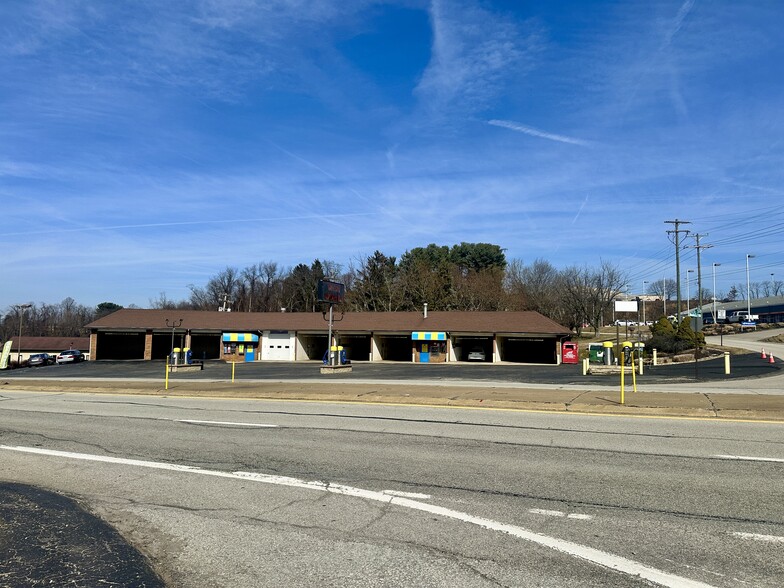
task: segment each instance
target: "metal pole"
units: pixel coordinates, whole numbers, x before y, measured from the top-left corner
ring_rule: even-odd
[[[667,316],[666,309],[666,277],[663,278],[662,294],[663,308],[665,318]]]
[[[642,309],[643,325],[647,325],[645,314],[645,303],[646,289],[646,285],[649,281],[643,281],[643,290],[642,305]]]
[[[332,366],[334,365],[334,361],[332,353],[332,339],[333,317],[333,304],[330,304],[329,309],[329,318],[328,341],[328,348],[327,353],[328,361],[328,365]]]
[[[22,346],[22,330],[24,311],[32,306],[32,304],[22,304],[18,305],[19,315],[19,334],[18,349],[17,366],[21,366]]]
[[[712,263],[713,277],[713,320],[714,324],[717,324],[717,317],[716,319],[717,311],[716,306],[717,306],[716,283],[716,267],[721,265],[721,263],[716,263]]]
[[[749,270],[749,259],[755,257],[754,255],[748,254],[746,256],[746,267],[747,289],[747,320],[750,320],[751,313],[750,308],[750,301],[751,295],[750,291]]]

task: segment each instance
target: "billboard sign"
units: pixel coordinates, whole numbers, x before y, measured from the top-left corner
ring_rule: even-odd
[[[320,280],[318,283],[318,301],[333,304],[338,304],[343,302],[345,297],[345,286],[341,283],[324,280]]]
[[[616,312],[638,312],[638,304],[636,300],[615,300],[614,303],[614,308]]]

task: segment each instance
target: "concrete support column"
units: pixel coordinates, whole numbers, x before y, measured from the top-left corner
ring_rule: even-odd
[[[97,354],[98,340],[96,331],[92,331],[90,334],[89,351],[90,356],[90,360],[94,360],[97,359]]]
[[[378,361],[382,361],[382,356],[377,337],[374,333],[371,337],[371,355],[370,360],[371,362]]]

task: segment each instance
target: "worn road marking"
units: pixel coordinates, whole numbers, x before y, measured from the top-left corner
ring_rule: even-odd
[[[196,424],[207,424],[229,426],[238,426],[262,428],[276,428],[280,426],[271,424],[243,423],[244,422],[229,422],[205,420],[181,419],[172,419],[176,422]]]
[[[729,460],[748,461],[758,461],[767,462],[784,463],[784,458],[774,458],[762,457],[744,456],[722,455],[715,455],[712,457],[716,458]]]
[[[776,543],[784,543],[784,537],[780,536],[776,536],[743,532],[732,532],[733,535],[744,539],[748,539],[765,542]]]
[[[379,492],[320,481],[307,481],[295,478],[250,472],[225,472],[184,465],[78,453],[27,447],[0,445],[0,449],[4,450],[86,461],[99,462],[189,473],[233,479],[249,480],[269,484],[328,492],[391,504],[475,525],[485,529],[497,531],[634,577],[638,577],[668,588],[715,588],[707,584],[663,571],[629,559],[593,548],[542,534],[514,525],[507,524],[458,511],[406,498],[392,496]]]
[[[566,513],[561,511],[555,510],[539,509],[533,508],[535,509],[529,509],[528,513],[556,517],[560,517],[581,520],[591,520],[594,518],[592,515],[575,513]]]
[[[431,498],[431,496],[427,494],[417,493],[412,493],[393,490],[383,490],[382,493],[387,495],[401,497],[405,498],[418,499],[426,500]]]

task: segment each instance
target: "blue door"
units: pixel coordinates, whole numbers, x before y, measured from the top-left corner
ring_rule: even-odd
[[[430,359],[429,344],[424,342],[421,344],[420,359],[420,363],[429,363]]]

